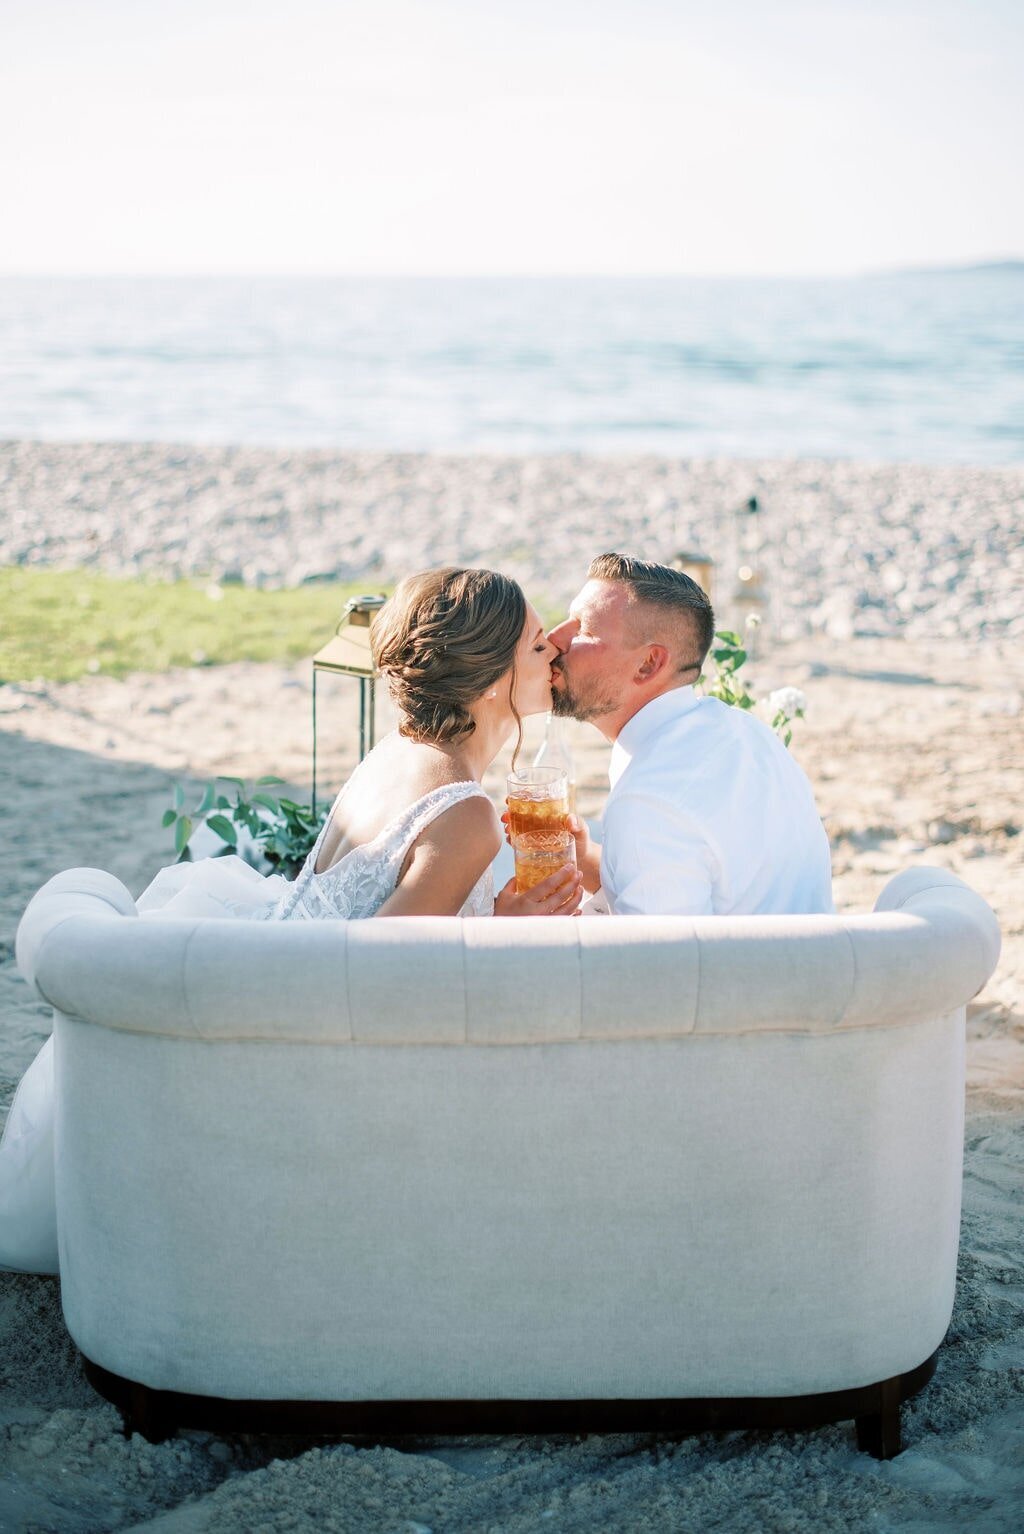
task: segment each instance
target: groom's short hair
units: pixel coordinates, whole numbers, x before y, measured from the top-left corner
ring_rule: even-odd
[[[630,587],[633,602],[662,609],[677,616],[685,616],[693,647],[692,655],[682,658],[687,663],[681,666],[682,670],[701,669],[714,637],[714,611],[709,597],[696,581],[684,573],[668,566],[610,552],[596,556],[591,562],[588,571],[588,578],[620,582]]]

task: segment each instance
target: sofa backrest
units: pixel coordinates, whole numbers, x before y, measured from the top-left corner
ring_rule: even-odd
[[[112,1028],[224,1039],[269,1038],[309,1042],[521,1044],[765,1031],[812,1032],[913,1023],[960,1007],[984,985],[999,955],[999,929],[987,903],[945,870],[914,869],[891,881],[873,916],[595,918],[590,920],[413,918],[355,922],[273,923],[203,919],[126,921],[135,905],[118,879],[95,870],[71,870],[50,881],[31,903],[19,928],[17,952],[21,970],[45,1000],[66,1013]]]

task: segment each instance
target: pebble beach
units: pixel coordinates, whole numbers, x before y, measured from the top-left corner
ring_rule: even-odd
[[[448,562],[491,564],[519,577],[532,599],[555,609],[579,588],[590,556],[610,547],[661,559],[696,548],[713,557],[719,617],[728,620],[741,539],[754,548],[765,609],[750,669],[759,692],[795,684],[809,703],[791,746],[810,777],[832,842],[837,907],[867,912],[891,875],[914,863],[952,867],[995,907],[1005,951],[992,981],[968,1008],[968,1108],[961,1259],[956,1309],[934,1382],[904,1410],[904,1454],[884,1465],[855,1452],[852,1423],[803,1434],[737,1433],[696,1437],[484,1438],[333,1444],[187,1433],[159,1447],[121,1437],[116,1413],[90,1391],[62,1321],[56,1280],[0,1273],[0,1534],[132,1530],[185,1534],[275,1530],[442,1534],[613,1531],[618,1534],[961,1530],[1011,1534],[1024,1516],[1024,666],[1024,469],[787,460],[412,455],[187,446],[0,442],[0,565],[67,568],[268,588],[335,579],[382,586],[413,570]],[[58,869],[85,863],[112,869],[136,894],[173,854],[159,822],[175,782],[276,772],[308,799],[311,749],[309,665],[237,664],[115,678],[0,683],[1,832],[8,875],[0,892],[0,1120],[50,1021],[14,968],[14,929],[31,894]],[[333,791],[355,763],[354,700],[337,690],[323,718],[322,772]],[[572,727],[583,813],[600,815],[608,748],[587,726]],[[757,498],[756,532],[740,509]],[[505,762],[486,783],[497,799]]]
[[[974,642],[1024,636],[1024,467],[985,469],[857,462],[708,460],[566,455],[522,457],[268,451],[254,448],[0,442],[0,565],[83,567],[120,575],[152,575],[271,587],[332,579],[387,584],[413,571],[448,562],[492,564],[519,578],[530,595],[564,603],[577,590],[591,554],[622,547],[658,560],[697,548],[730,570],[737,562],[737,511],[756,497],[759,571],[770,593],[772,634],[782,640],[824,633],[830,638],[883,637]]]

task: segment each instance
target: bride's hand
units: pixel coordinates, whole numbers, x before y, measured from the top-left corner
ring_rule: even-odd
[[[576,915],[583,897],[583,881],[573,864],[567,864],[528,891],[517,894],[514,876],[496,896],[494,914],[503,916]]]

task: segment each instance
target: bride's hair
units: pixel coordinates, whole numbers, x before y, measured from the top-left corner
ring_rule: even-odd
[[[513,694],[515,685],[515,656],[526,622],[526,599],[517,582],[491,570],[448,567],[404,578],[373,620],[370,643],[376,665],[386,679],[401,716],[400,733],[416,741],[453,742],[473,732],[475,725],[468,706],[511,670]],[[513,699],[511,709],[522,729]]]

